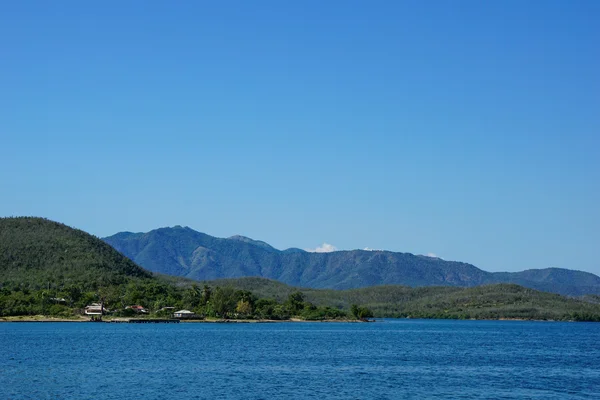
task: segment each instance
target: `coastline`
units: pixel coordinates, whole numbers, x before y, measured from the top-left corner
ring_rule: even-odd
[[[219,324],[226,323],[310,323],[329,323],[333,322],[344,323],[352,323],[375,322],[375,320],[364,321],[356,320],[342,320],[338,319],[316,320],[305,320],[296,318],[292,318],[288,320],[250,319],[211,319],[195,320],[191,319],[187,320],[177,320],[181,323],[215,323]],[[40,322],[83,323],[88,322],[99,323],[91,321],[87,317],[81,316],[78,318],[56,318],[37,315],[35,316],[22,316],[0,317],[0,323],[29,322]],[[111,318],[100,322],[103,323],[129,323],[130,320],[144,320],[144,318]]]
[[[248,323],[252,324],[261,323],[355,323],[362,323],[381,322],[382,317],[378,319],[360,320],[326,319],[327,320],[305,320],[297,318],[292,318],[288,320],[252,319],[214,319],[184,319],[178,320],[180,323],[191,324],[205,323],[210,324],[215,324]],[[71,318],[57,318],[39,315],[33,316],[18,316],[0,317],[0,323],[8,323],[23,322],[27,323],[34,322],[41,322],[46,323],[50,322],[73,323],[97,322],[91,321],[88,317],[82,316]],[[542,322],[578,322],[573,320],[548,320],[520,318],[498,318],[496,319],[468,319],[464,320],[458,319],[437,319],[440,320],[469,321],[501,321]],[[145,320],[145,318],[110,318],[100,322],[105,323],[129,323],[130,320],[139,321]],[[422,319],[420,318],[398,318],[401,319]],[[425,320],[431,320],[436,318],[421,318]]]
[[[296,318],[292,318],[288,320],[280,320],[258,319],[225,319],[227,320],[219,319],[191,320],[181,320],[180,323],[299,323],[315,323],[326,322],[352,323],[371,322],[375,321],[344,320],[338,319],[312,320],[305,320]]]
[[[72,322],[77,323],[86,322],[90,322],[88,318],[82,316],[78,318],[57,318],[38,315],[33,316],[18,316],[0,317],[0,323],[5,322]]]

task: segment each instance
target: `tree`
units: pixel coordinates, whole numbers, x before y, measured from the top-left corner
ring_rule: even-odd
[[[40,290],[37,294],[38,299],[40,300],[41,308],[43,315],[47,315],[47,304],[49,301],[50,295],[49,297],[49,292],[46,290]]]
[[[374,316],[373,312],[369,309],[365,307],[359,307],[358,316],[360,320],[364,320],[368,318],[372,318]]]
[[[350,309],[351,313],[354,318],[359,319],[359,308],[356,304],[352,304]]]
[[[255,312],[260,318],[267,319],[272,319],[274,308],[279,304],[275,300],[271,299],[258,299],[255,304]]]
[[[303,293],[299,291],[295,291],[289,295],[285,305],[289,310],[291,314],[297,315],[299,311],[304,308],[304,297]]]
[[[212,295],[212,303],[214,310],[218,316],[222,318],[226,318],[234,309],[236,304],[234,296],[235,292],[233,288],[228,286],[223,288],[217,287]]]
[[[210,300],[212,291],[211,290],[210,286],[204,284],[202,291],[201,300],[201,305],[206,305]]]
[[[356,304],[352,304],[350,309],[351,313],[356,319],[363,320],[370,318],[372,318],[374,315],[372,311],[366,307],[357,306]]]
[[[70,306],[73,307],[73,305],[79,301],[82,295],[82,290],[80,286],[76,284],[72,284],[63,289],[63,290],[68,298]]]
[[[120,302],[121,298],[121,291],[119,286],[103,286],[99,287],[97,292],[98,300],[103,303],[107,308],[112,307],[118,306]]]
[[[202,291],[197,284],[193,284],[184,294],[184,301],[190,309],[196,307],[201,304],[202,300]]]
[[[242,300],[239,300],[237,304],[236,311],[239,314],[243,316],[247,316],[251,314],[252,314],[252,307],[249,301],[241,299]]]

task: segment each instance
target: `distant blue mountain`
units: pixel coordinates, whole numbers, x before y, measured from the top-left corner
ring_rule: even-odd
[[[455,286],[468,287],[494,283],[513,283],[534,289],[575,296],[586,294],[600,294],[600,277],[590,273],[565,269],[551,268],[511,273],[507,272],[493,273],[484,271],[470,264],[407,253],[357,250],[326,253],[313,253],[295,248],[280,251],[266,243],[241,236],[218,238],[195,231],[188,227],[177,226],[170,228],[163,228],[144,233],[121,232],[103,239],[120,252],[148,270],[160,273],[200,280],[254,276],[274,279],[290,285],[313,288],[350,289],[379,285],[435,286]]]

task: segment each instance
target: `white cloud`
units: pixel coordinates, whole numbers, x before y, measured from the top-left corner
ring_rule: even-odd
[[[333,252],[338,250],[337,247],[327,243],[324,243],[320,246],[319,246],[314,249],[304,249],[309,252],[322,253],[328,253]]]
[[[434,253],[430,253],[432,252],[428,253],[425,255],[428,257],[436,258],[440,258]]]

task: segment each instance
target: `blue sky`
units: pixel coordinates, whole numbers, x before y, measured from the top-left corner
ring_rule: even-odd
[[[490,271],[553,267],[579,269],[600,274],[600,64],[600,3],[595,1],[514,1],[492,2],[343,1],[113,2],[27,2],[3,2],[0,6],[0,216],[37,215],[60,221],[102,237],[121,231],[147,231],[162,226],[184,225],[217,236],[244,235],[266,241],[279,248],[314,248],[325,242],[341,249],[369,248],[427,254],[469,262]]]

